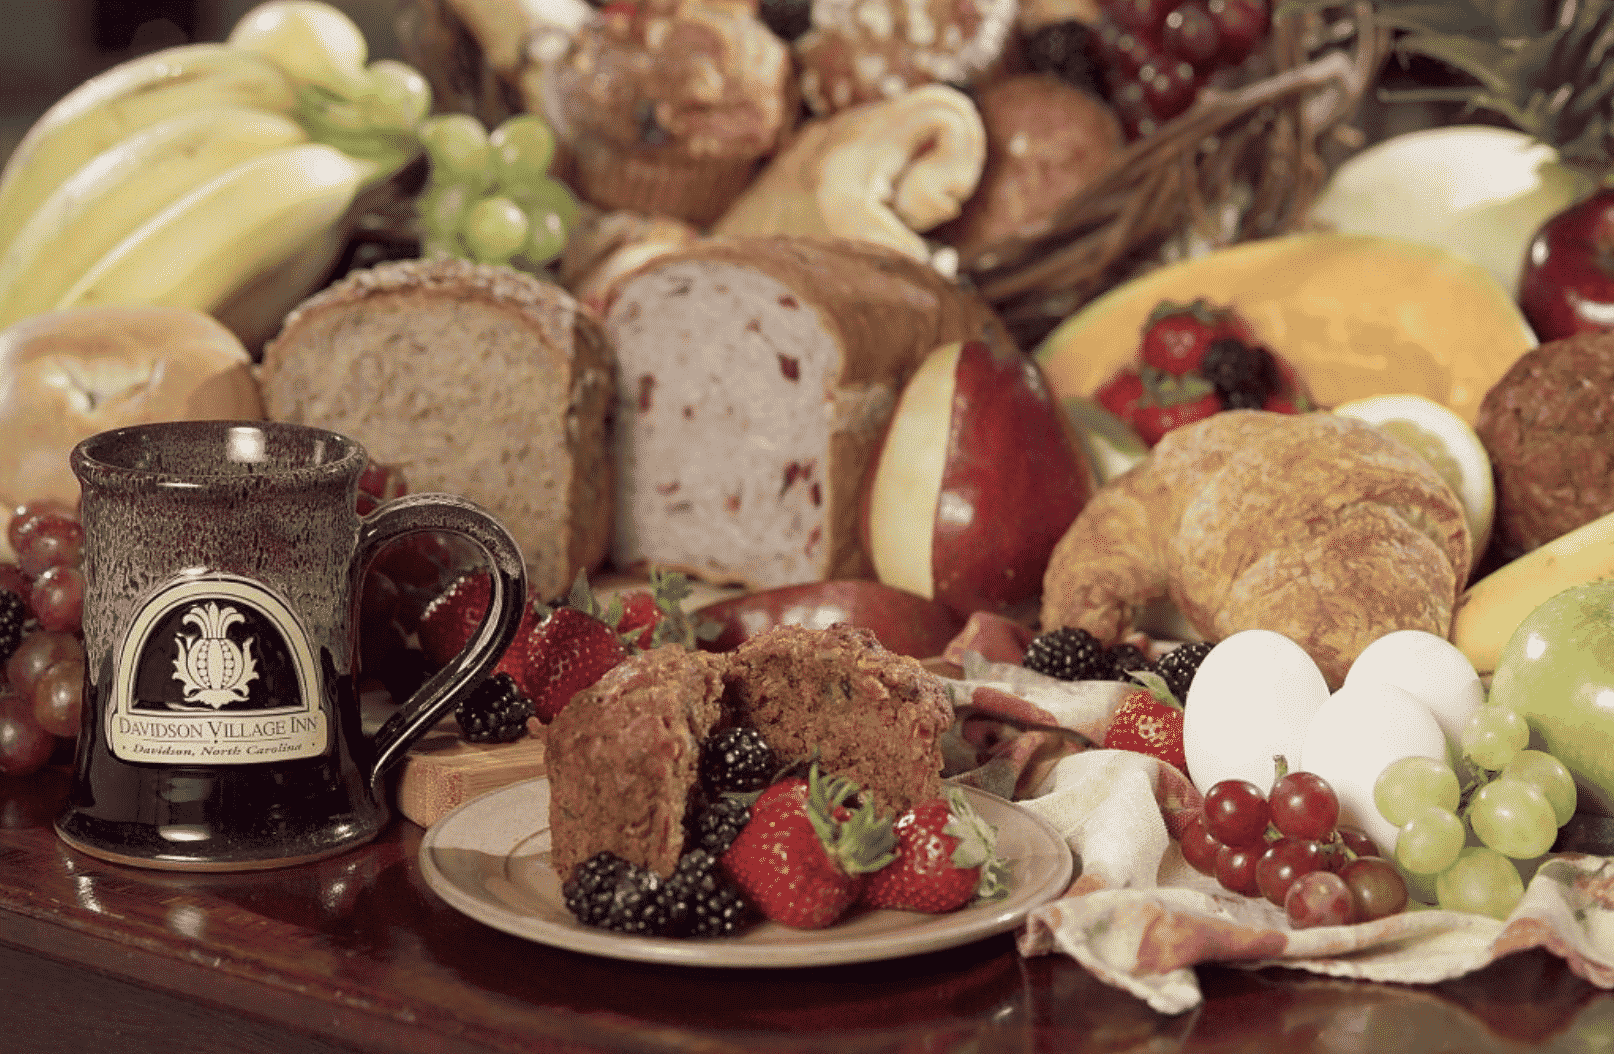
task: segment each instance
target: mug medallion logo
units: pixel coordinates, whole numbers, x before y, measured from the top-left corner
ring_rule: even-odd
[[[214,708],[247,700],[250,693],[248,685],[259,677],[252,651],[254,637],[246,637],[240,644],[226,636],[230,627],[247,622],[244,616],[234,608],[211,602],[190,607],[181,620],[185,625],[193,625],[200,631],[196,635],[176,635],[177,656],[174,660],[174,678],[182,683],[185,702],[199,702]]]

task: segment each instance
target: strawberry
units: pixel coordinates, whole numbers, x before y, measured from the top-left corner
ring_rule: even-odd
[[[1140,345],[1140,358],[1143,364],[1172,375],[1181,375],[1196,371],[1210,343],[1219,336],[1222,325],[1221,313],[1216,311],[1203,298],[1186,305],[1164,300],[1154,310],[1145,324]]]
[[[618,634],[631,641],[634,646],[641,649],[649,649],[652,645],[655,627],[664,621],[666,613],[658,606],[655,597],[647,591],[637,590],[621,595],[623,613],[615,628]]]
[[[583,573],[579,574],[567,604],[553,607],[529,600],[514,640],[491,672],[507,672],[534,705],[536,716],[546,724],[581,690],[630,654],[614,630],[614,623],[603,620]],[[485,571],[465,573],[427,607],[416,633],[423,652],[433,668],[440,668],[456,657],[478,628],[490,600],[491,580]]]
[[[896,838],[896,860],[868,877],[860,902],[871,907],[933,913],[953,911],[976,899],[996,899],[1007,894],[1006,864],[995,852],[996,829],[980,818],[957,787],[949,787],[944,796],[917,802],[897,818],[892,828]]]
[[[518,663],[516,680],[533,703],[535,714],[540,721],[548,723],[568,704],[576,693],[590,686],[606,672],[628,657],[629,653],[611,625],[586,612],[570,606],[560,606],[555,608],[525,636],[519,636],[510,649]],[[508,652],[502,662],[511,661]]]
[[[1134,424],[1139,407],[1145,398],[1145,392],[1141,376],[1136,370],[1127,369],[1119,372],[1094,392],[1094,399],[1099,405],[1130,425]]]
[[[720,858],[724,870],[768,919],[793,928],[818,929],[835,923],[858,899],[868,874],[891,863],[894,837],[889,819],[876,813],[870,801],[853,808],[846,804],[858,788],[844,777],[823,774],[815,762],[805,777],[785,777],[762,791],[751,808],[751,819]]]
[[[1224,408],[1220,396],[1212,390],[1198,394],[1184,394],[1179,398],[1169,395],[1161,395],[1161,401],[1140,405],[1132,423],[1144,443],[1152,447],[1170,430],[1210,417]]]
[[[1117,709],[1103,740],[1104,748],[1129,750],[1150,755],[1186,773],[1186,760],[1183,743],[1183,709],[1159,674],[1144,669],[1129,673],[1141,686],[1130,691]]]
[[[668,643],[678,643],[687,648],[695,648],[698,640],[711,640],[723,627],[702,619],[698,625],[683,611],[683,603],[693,590],[689,580],[681,573],[652,568],[649,574],[650,590],[634,590],[620,595],[621,613],[614,624],[626,643],[642,651]],[[613,608],[599,615],[610,622]]]

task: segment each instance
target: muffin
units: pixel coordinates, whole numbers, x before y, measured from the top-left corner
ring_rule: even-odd
[[[748,184],[758,164],[773,152],[792,127],[799,108],[789,51],[745,3],[734,0],[651,0],[636,4],[614,4],[598,12],[571,37],[563,53],[544,63],[539,104],[572,158],[574,184],[585,199],[600,208],[664,215],[702,226],[714,221]]]
[[[998,65],[1016,25],[1017,0],[812,0],[812,28],[794,42],[793,49],[801,71],[801,92],[806,103],[815,114],[827,114],[864,103],[893,98],[915,87],[937,82],[962,87],[973,84]]]
[[[1523,354],[1483,398],[1474,427],[1491,457],[1496,485],[1498,554],[1507,560],[1522,555],[1614,509],[1614,333],[1581,333],[1542,345]]]

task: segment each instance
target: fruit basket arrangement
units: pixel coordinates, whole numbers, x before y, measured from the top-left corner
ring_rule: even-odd
[[[1139,62],[1166,65],[1159,51],[1169,4],[1139,2],[1109,6],[1083,51],[1110,87],[1098,89],[1122,115],[1129,139],[1099,179],[1047,216],[1033,236],[1015,235],[960,251],[959,275],[979,290],[1027,347],[1104,289],[1172,257],[1294,231],[1305,223],[1309,206],[1329,177],[1331,162],[1361,143],[1351,122],[1389,54],[1390,33],[1374,25],[1371,4],[1322,8],[1273,5],[1269,26],[1264,3],[1245,17],[1259,32],[1236,62],[1212,57],[1162,93],[1176,97],[1140,99]],[[409,59],[426,73],[441,107],[473,114],[491,128],[524,106],[514,82],[526,73],[527,60],[489,45],[510,28],[475,24],[490,6],[441,0],[412,0],[400,10],[399,32]],[[1033,56],[1007,60],[1035,69],[1071,61],[1068,44],[1036,44],[1022,25],[1020,46],[1058,52],[1045,65]],[[1137,38],[1154,38],[1149,55],[1137,54]]]

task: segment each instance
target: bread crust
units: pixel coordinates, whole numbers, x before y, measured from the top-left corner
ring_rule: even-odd
[[[532,594],[545,599],[563,595],[578,571],[600,566],[609,545],[614,475],[608,437],[615,398],[615,360],[599,326],[564,289],[516,270],[447,259],[397,261],[355,272],[300,304],[265,351],[260,377],[270,417],[340,430],[361,442],[375,460],[401,467],[409,490],[458,493],[489,509],[508,528],[523,550]]]
[[[926,266],[888,247],[845,239],[776,236],[708,239],[688,248],[664,254],[619,281],[606,315],[606,330],[621,352],[623,327],[654,306],[636,301],[635,280],[653,269],[714,264],[762,272],[791,292],[785,311],[810,311],[841,351],[838,376],[828,394],[830,437],[818,471],[824,490],[823,554],[815,558],[816,574],[795,580],[873,577],[873,568],[859,541],[858,510],[863,477],[902,388],[922,360],[939,345],[973,339],[1013,348],[1013,340],[988,305]],[[760,577],[757,569],[734,560],[728,573],[718,576],[711,568],[684,564],[646,544],[632,552],[620,539],[613,556],[623,568],[647,560],[706,578],[738,583],[754,590],[793,583]],[[633,456],[636,406],[629,395],[644,386],[641,365],[625,358],[621,380],[622,404],[617,419],[621,457]],[[692,462],[719,459],[744,437],[714,433],[711,448],[684,452]],[[637,536],[654,537],[658,524],[626,524]],[[626,495],[617,502],[619,515],[626,515],[631,503]],[[780,305],[757,304],[759,314],[780,309]]]
[[[1217,641],[1244,629],[1265,628],[1292,638],[1313,657],[1331,687],[1338,687],[1355,656],[1377,637],[1397,629],[1420,629],[1445,637],[1469,561],[1471,543],[1462,504],[1430,465],[1409,449],[1367,423],[1323,412],[1296,415],[1231,410],[1168,433],[1140,465],[1100,488],[1055,548],[1044,582],[1043,627],[1078,626],[1111,643],[1129,631],[1134,611],[1149,601],[1167,596],[1205,639]]]

